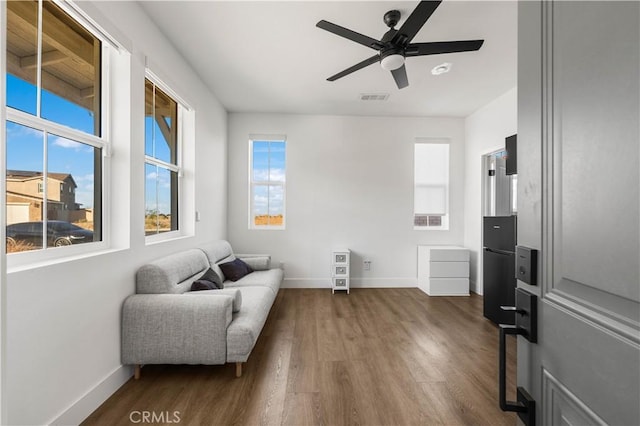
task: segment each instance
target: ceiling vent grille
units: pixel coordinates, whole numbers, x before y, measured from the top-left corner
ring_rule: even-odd
[[[360,94],[360,100],[365,101],[385,101],[389,98],[389,94],[363,93],[364,94]]]

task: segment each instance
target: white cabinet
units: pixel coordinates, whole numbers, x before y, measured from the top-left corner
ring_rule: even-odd
[[[463,247],[453,246],[418,246],[418,287],[430,296],[469,296],[469,250]]]
[[[350,249],[335,249],[332,251],[331,266],[331,276],[332,294],[337,290],[345,290],[349,294],[350,254]]]

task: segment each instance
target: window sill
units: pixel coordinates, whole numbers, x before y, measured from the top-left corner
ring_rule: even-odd
[[[43,268],[50,266],[72,262],[94,257],[107,255],[129,249],[127,248],[100,248],[87,252],[86,248],[80,252],[63,256],[56,254],[56,257],[47,256],[48,253],[33,252],[31,253],[20,253],[7,256],[7,275]],[[38,258],[35,262],[33,258]],[[54,249],[46,249],[49,250],[56,250]]]
[[[179,231],[171,231],[173,232],[168,232],[160,234],[156,234],[145,237],[146,241],[145,246],[151,246],[162,243],[176,241],[193,237],[195,235],[189,234],[184,234]]]

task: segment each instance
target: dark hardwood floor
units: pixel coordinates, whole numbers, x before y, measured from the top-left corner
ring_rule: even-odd
[[[243,377],[235,378],[234,364],[218,366],[144,366],[140,381],[130,380],[84,421],[83,425],[118,425],[141,424],[145,414],[167,424],[198,425],[429,425],[434,424],[515,425],[514,413],[503,413],[498,406],[497,364],[498,328],[482,316],[482,298],[476,295],[469,297],[430,297],[415,288],[398,289],[351,289],[351,295],[338,291],[334,296],[329,289],[281,289],[260,337],[248,361],[243,367]],[[508,340],[508,397],[514,400],[515,384],[515,339]]]

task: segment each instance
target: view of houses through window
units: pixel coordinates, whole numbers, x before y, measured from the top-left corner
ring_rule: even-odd
[[[7,1],[7,46],[6,105],[7,109],[6,138],[6,188],[7,252],[11,253],[101,240],[102,172],[102,152],[105,143],[101,137],[101,42],[56,5],[48,1]]]

